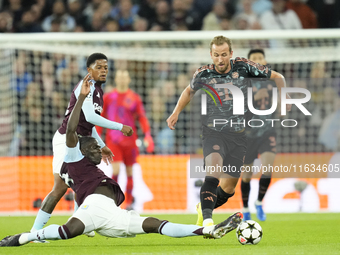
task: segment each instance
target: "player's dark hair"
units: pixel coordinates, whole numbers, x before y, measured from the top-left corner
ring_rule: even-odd
[[[248,59],[249,59],[251,55],[257,53],[261,53],[265,58],[265,53],[263,49],[251,49],[248,54]]]
[[[103,59],[108,60],[108,58],[102,53],[94,53],[90,55],[87,59],[86,66],[89,67],[97,60]]]
[[[84,148],[85,150],[87,146],[90,142],[93,142],[93,139],[96,139],[90,136],[82,136],[80,137],[79,138],[80,148],[81,152]]]

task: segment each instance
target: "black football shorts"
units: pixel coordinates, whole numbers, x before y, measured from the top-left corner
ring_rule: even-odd
[[[254,138],[247,137],[247,150],[244,162],[246,164],[252,164],[257,157],[258,159],[258,155],[263,153],[265,152],[269,152],[276,153],[276,133],[267,133],[262,136]]]
[[[238,133],[224,133],[210,129],[210,128],[203,126],[202,134],[203,152],[204,158],[210,154],[216,152],[220,154],[223,159],[223,172],[233,177],[240,177],[241,170],[246,152],[247,139],[245,133],[246,132]]]

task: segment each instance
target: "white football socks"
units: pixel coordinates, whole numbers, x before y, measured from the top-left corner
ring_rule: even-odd
[[[209,226],[214,225],[213,219],[209,218],[207,220],[206,218],[203,222],[203,227],[205,227]]]
[[[50,218],[51,216],[51,214],[45,212],[40,209],[37,215],[33,226],[31,230],[31,232],[33,232],[39,230],[43,228]]]

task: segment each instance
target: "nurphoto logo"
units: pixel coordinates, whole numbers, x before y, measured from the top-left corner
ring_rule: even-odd
[[[307,89],[301,88],[285,87],[281,89],[281,96],[280,100],[281,106],[281,115],[285,116],[287,114],[286,107],[288,104],[295,105],[303,114],[307,116],[312,114],[302,105],[311,99],[311,93]],[[233,104],[233,115],[244,115],[244,108],[245,102],[244,95],[241,89],[234,85],[230,84],[216,84],[215,88],[220,89],[224,89],[227,95],[228,91],[229,90],[233,97],[227,97],[226,101],[227,100],[232,100]],[[278,104],[278,95],[277,88],[272,88],[272,105],[270,109],[262,110],[255,109],[253,105],[253,93],[252,88],[247,88],[248,98],[247,102],[249,111],[255,115],[262,116],[269,115],[275,112]],[[200,88],[207,93],[201,95],[201,115],[207,115],[207,94],[211,97],[214,102],[216,107],[223,107],[222,101],[216,90],[208,84],[200,83],[207,88]],[[296,120],[292,119],[283,119],[280,124],[284,127],[294,127],[298,124]],[[260,119],[250,119],[247,124],[251,127],[260,127],[264,125],[264,121]],[[228,124],[228,119],[213,119],[213,126],[219,125],[223,125]],[[303,98],[287,98],[288,92],[289,94],[296,93],[301,93],[306,96]],[[274,121],[281,121],[278,119],[266,119],[266,121],[270,121],[274,127]],[[216,96],[219,101],[220,105],[216,102],[215,98],[210,91],[206,90],[208,89],[211,90]],[[230,125],[242,124],[245,126],[245,120],[241,123],[234,123],[231,121]],[[294,125],[286,125],[285,122],[294,122]],[[260,122],[260,125],[251,124],[255,122]]]

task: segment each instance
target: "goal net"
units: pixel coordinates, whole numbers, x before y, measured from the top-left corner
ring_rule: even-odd
[[[172,112],[183,89],[189,84],[195,70],[203,65],[211,63],[209,48],[210,40],[217,35],[223,35],[232,39],[233,45],[234,57],[247,57],[248,51],[254,48],[264,48],[268,65],[285,76],[288,87],[299,87],[308,89],[311,93],[311,99],[305,106],[312,113],[312,117],[307,118],[295,107],[287,117],[297,120],[298,126],[293,129],[277,129],[277,153],[318,153],[339,151],[340,145],[339,121],[340,113],[340,30],[300,30],[298,31],[245,31],[180,32],[112,33],[96,33],[12,34],[2,34],[0,38],[0,158],[0,180],[9,172],[18,173],[29,170],[19,183],[31,191],[36,189],[34,195],[26,195],[31,199],[26,209],[32,206],[32,200],[47,194],[37,195],[40,190],[34,183],[38,183],[49,191],[52,186],[47,176],[51,175],[50,157],[52,153],[52,137],[61,123],[73,88],[86,74],[86,57],[95,52],[103,52],[109,59],[109,75],[104,91],[109,92],[114,86],[114,71],[120,69],[128,70],[132,80],[130,87],[141,96],[151,127],[151,133],[155,143],[155,155],[143,158],[147,168],[153,167],[152,160],[159,155],[163,155],[169,163],[157,159],[157,167],[174,166],[174,159],[172,155],[196,153],[200,153],[200,141],[191,138],[189,119],[190,106],[181,113],[175,132],[168,129],[166,120]],[[139,127],[138,134],[140,138],[138,142],[140,154],[146,154],[142,131]],[[15,187],[1,182],[1,190],[7,189],[7,195],[1,192],[0,199],[8,199],[10,191]],[[178,185],[181,180],[174,180]],[[161,204],[157,209],[163,209]]]

